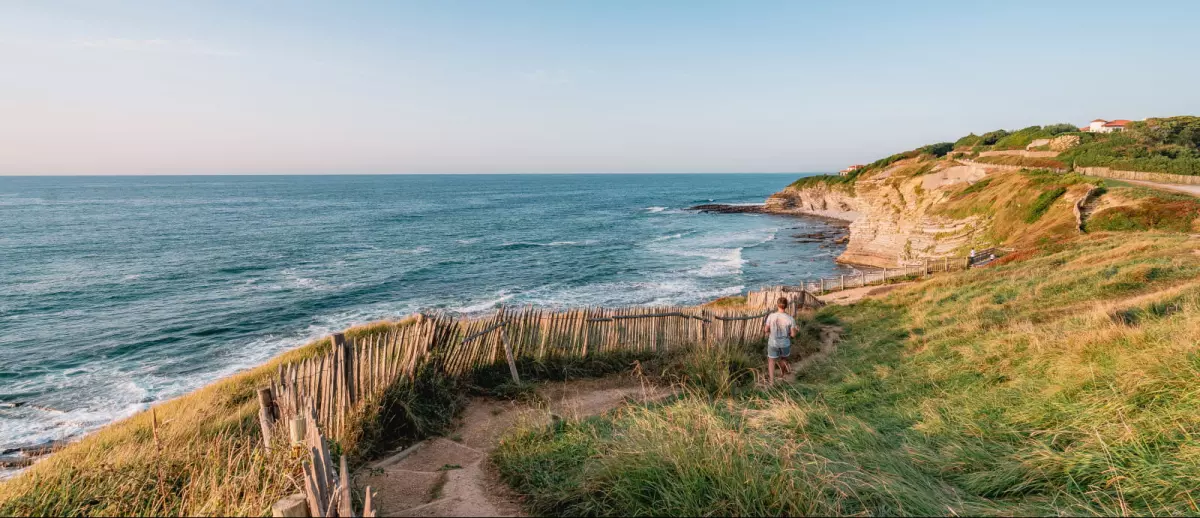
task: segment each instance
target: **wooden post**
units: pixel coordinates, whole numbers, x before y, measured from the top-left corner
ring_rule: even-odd
[[[339,475],[340,480],[338,484],[339,488],[339,496],[338,517],[354,517],[351,494],[348,469],[347,464],[346,455],[342,454],[340,458]]]
[[[841,275],[840,278],[840,289],[844,291],[846,289],[845,284],[845,275]]]
[[[510,372],[514,382],[520,385],[520,380],[516,366],[513,352],[504,330],[502,328],[500,334]]]
[[[272,516],[276,518],[305,518],[309,516],[308,504],[304,493],[299,493],[287,496],[272,505]]]
[[[861,271],[860,272],[860,287],[865,287],[866,283],[865,272]]]
[[[291,419],[289,423],[289,433],[291,444],[294,446],[298,446],[303,444],[306,436],[306,423],[303,417],[298,416]]]
[[[944,273],[949,271],[948,261],[949,257],[944,257],[943,265],[943,269]]]
[[[260,407],[259,420],[263,438],[264,447],[270,449],[272,442],[272,432],[275,422],[274,407],[275,405],[273,392],[271,388],[267,387],[258,390],[258,399]]]

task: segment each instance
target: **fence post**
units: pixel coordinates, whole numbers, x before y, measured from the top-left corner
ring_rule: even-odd
[[[500,334],[511,376],[516,384],[520,384],[520,380],[516,366],[514,355],[505,331],[502,327]]]
[[[309,517],[309,505],[303,492],[285,497],[272,505],[272,516],[276,518]]]
[[[306,423],[303,417],[298,416],[293,418],[289,421],[289,434],[292,446],[299,446],[303,444],[306,436]]]
[[[259,414],[259,419],[263,440],[264,447],[269,449],[272,444],[272,431],[274,427],[275,419],[274,410],[275,404],[273,392],[269,386],[258,390]]]

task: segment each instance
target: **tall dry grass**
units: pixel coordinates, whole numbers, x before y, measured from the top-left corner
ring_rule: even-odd
[[[939,277],[878,301],[826,309],[819,318],[840,321],[847,331],[833,358],[788,387],[715,399],[694,394],[659,406],[635,407],[607,417],[559,423],[548,429],[524,429],[506,438],[494,457],[506,479],[527,496],[535,512],[596,515],[825,514],[1197,514],[1200,483],[1200,305],[1200,240],[1180,234],[1097,234],[1044,249],[1030,258],[996,267]]]
[[[265,365],[227,378],[99,430],[40,461],[13,479],[0,483],[0,515],[29,516],[227,515],[269,515],[271,505],[281,497],[301,491],[300,460],[286,446],[268,451],[262,448],[255,391],[265,384],[279,364],[302,359],[329,349],[329,339],[321,339],[281,355]],[[408,321],[375,323],[346,330],[350,337],[360,337],[408,325]],[[368,448],[367,435],[361,444],[336,445],[338,449]],[[377,416],[360,416],[367,421]]]

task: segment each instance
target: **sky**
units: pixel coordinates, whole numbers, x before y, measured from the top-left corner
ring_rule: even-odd
[[[660,172],[825,172],[973,132],[1064,122],[1200,114],[1200,41],[1195,32],[1200,2],[1072,0],[987,2],[604,0],[370,2],[11,0],[0,3],[0,175],[131,174],[238,174]]]

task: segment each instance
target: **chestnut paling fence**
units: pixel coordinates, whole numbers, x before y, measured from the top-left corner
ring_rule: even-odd
[[[808,305],[821,303],[815,295],[868,286],[887,284],[893,281],[911,279],[941,273],[959,271],[986,265],[994,259],[1014,251],[1010,248],[993,247],[976,251],[975,256],[933,258],[923,259],[892,268],[883,268],[873,271],[861,271],[854,273],[836,276],[805,280],[796,286],[765,286],[756,291],[752,291],[747,294],[747,305],[759,307],[772,307],[780,297],[787,298],[793,304]]]
[[[355,434],[368,410],[378,407],[388,390],[412,381],[428,365],[449,376],[467,376],[478,370],[507,363],[513,381],[519,381],[518,359],[582,358],[620,352],[663,352],[682,347],[720,347],[753,343],[763,339],[762,325],[775,299],[769,303],[737,308],[660,307],[605,309],[595,308],[560,311],[529,307],[514,310],[503,308],[485,318],[457,319],[444,315],[419,315],[410,325],[355,339],[339,333],[331,336],[331,348],[312,357],[281,366],[268,386],[259,390],[260,419],[265,447],[285,438],[306,452],[304,494],[283,499],[273,512],[280,516],[354,516],[349,495],[349,483],[344,465],[337,471],[330,455],[328,439],[342,443]],[[788,292],[792,310],[819,307],[822,303],[803,289]],[[372,516],[369,487],[362,516]]]

